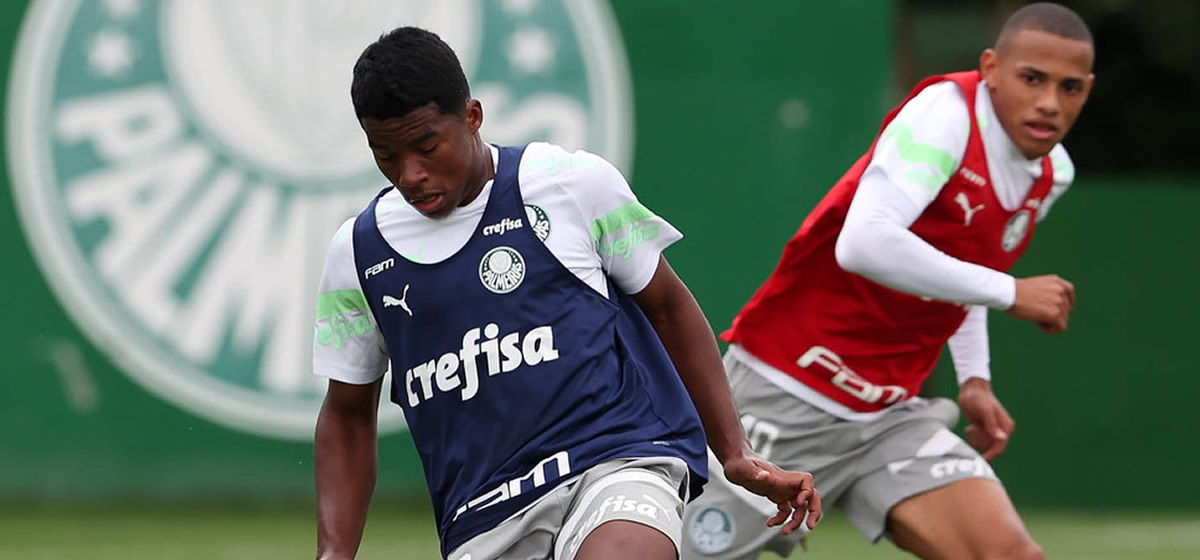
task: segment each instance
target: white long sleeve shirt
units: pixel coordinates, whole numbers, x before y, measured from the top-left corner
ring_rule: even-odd
[[[959,383],[973,377],[990,379],[987,308],[1008,309],[1015,299],[1015,280],[1011,275],[951,257],[925,242],[909,230],[960,166],[969,138],[971,119],[963,93],[952,81],[929,86],[907,103],[883,132],[853,198],[835,248],[835,257],[841,267],[890,288],[923,297],[969,305],[967,317],[948,343]],[[1028,160],[1011,141],[997,120],[986,83],[981,83],[976,93],[975,112],[985,152],[992,186],[1000,203],[1010,212],[1022,204],[1042,170],[1040,159]],[[758,359],[735,343],[730,350],[740,360],[790,394],[846,420],[866,421],[884,412],[855,412]],[[1042,221],[1055,201],[1066,191],[1074,177],[1074,168],[1064,147],[1058,144],[1050,153],[1054,170],[1054,185],[1040,206],[1037,219]],[[937,157],[915,162],[903,158],[898,142],[918,143],[923,151],[940,151]],[[934,181],[919,180],[933,175]]]
[[[910,140],[949,155],[939,160],[943,167],[934,170],[928,162],[915,163],[901,157],[895,136],[885,131],[855,193],[836,246],[836,257],[841,267],[894,289],[923,297],[971,305],[968,317],[948,343],[960,383],[971,377],[990,378],[986,308],[1007,309],[1015,299],[1015,279],[1008,274],[953,258],[920,239],[908,229],[937,197],[946,180],[956,171],[965,152],[970,128],[967,106],[960,89],[951,81],[930,86],[905,105],[888,128],[901,127],[912,132]],[[1042,172],[1040,159],[1028,160],[1014,145],[997,120],[985,82],[977,89],[975,111],[992,181],[998,200],[1008,210],[1016,210]],[[1044,219],[1054,202],[1066,191],[1074,177],[1074,169],[1064,147],[1060,143],[1051,152],[1055,183],[1039,209],[1038,220]],[[938,187],[930,189],[927,183],[911,180],[913,169],[936,174]]]

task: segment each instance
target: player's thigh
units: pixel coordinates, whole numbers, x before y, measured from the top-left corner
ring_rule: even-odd
[[[885,465],[861,477],[844,494],[841,505],[848,519],[872,541],[889,535],[896,544],[925,558],[987,558],[991,554],[1008,550],[1029,552],[1036,549],[990,465],[972,448],[938,422],[918,420],[892,425],[886,440],[892,459]]]
[[[861,436],[870,443],[870,448],[860,461],[862,469],[836,503],[844,512],[848,520],[865,536],[874,542],[885,536],[888,512],[903,500],[965,478],[995,476],[991,468],[976,452],[948,428],[957,420],[958,408],[945,398],[899,403],[865,426]]]
[[[604,560],[617,559],[644,560],[674,560],[679,557],[675,543],[659,530],[637,522],[612,519],[593,529],[574,556],[575,560]]]
[[[603,557],[645,559],[673,558],[680,546],[683,507],[689,474],[686,464],[681,459],[659,457],[619,461],[598,466],[595,472],[586,473],[575,491],[556,541],[553,558],[560,560],[584,560]]]
[[[967,478],[906,499],[896,506],[889,515],[888,531],[893,541],[899,546],[926,560],[971,558],[989,559],[1039,560],[1044,557],[1040,549],[1030,536],[1003,488],[997,481],[984,478]]]

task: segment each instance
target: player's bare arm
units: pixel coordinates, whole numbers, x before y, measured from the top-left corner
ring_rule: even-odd
[[[1010,440],[1015,424],[991,388],[990,353],[988,343],[988,310],[981,306],[972,306],[959,328],[947,341],[959,386],[959,405],[963,416],[968,420],[965,441],[982,454],[982,458],[989,461],[1002,453]]]
[[[990,461],[1003,453],[1015,428],[1015,423],[992,390],[990,380],[974,377],[961,382],[958,399],[961,410],[968,423],[965,434],[968,443],[981,452],[984,459]],[[1006,311],[1012,316],[1033,322],[1048,334],[1066,331],[1070,312],[1075,305],[1075,292],[1073,284],[1055,274],[1015,279],[1016,289],[1014,304]]]
[[[346,560],[354,558],[360,543],[377,474],[377,408],[383,378],[372,383],[357,385],[330,380],[325,398],[317,420],[314,445],[314,464],[318,513],[317,560]]]
[[[660,256],[659,265],[649,284],[634,297],[654,327],[676,367],[700,415],[709,444],[724,467],[726,477],[731,481],[757,494],[767,497],[777,504],[779,512],[767,522],[772,526],[783,524],[783,532],[789,533],[800,527],[808,513],[807,526],[814,529],[821,516],[820,498],[809,473],[785,471],[755,454],[745,437],[723,368],[715,336],[694,297],[674,272],[665,258]]]
[[[958,400],[962,412],[969,423],[965,432],[967,442],[982,453],[985,460],[990,461],[1003,453],[1015,428],[1015,423],[993,392],[989,381],[981,378],[971,378],[960,386]]]

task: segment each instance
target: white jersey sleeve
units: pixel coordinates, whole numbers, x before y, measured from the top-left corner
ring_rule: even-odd
[[[330,244],[318,290],[317,311],[314,326],[313,353],[313,368],[316,375],[351,384],[367,384],[379,379],[388,369],[388,357],[382,336],[368,307],[357,276],[353,250],[353,217],[341,225]]]
[[[922,211],[936,199],[942,188],[959,166],[967,147],[971,125],[969,112],[964,95],[954,82],[948,81],[928,86],[902,107],[896,117],[883,131],[862,180],[885,180],[900,189]]]
[[[1010,275],[951,257],[921,239],[908,229],[937,197],[945,183],[960,164],[970,130],[970,121],[965,99],[953,82],[930,86],[907,103],[884,131],[851,203],[835,248],[836,261],[845,269],[896,290],[941,301],[1005,308],[1011,306],[1015,297],[1015,281]]]
[[[987,322],[987,307],[977,306],[970,306],[967,316],[960,327],[947,341],[959,386],[971,378],[990,380],[990,355]]]
[[[559,152],[559,159],[542,160],[532,159],[530,165],[554,165],[559,171],[553,175],[555,181],[577,206],[579,218],[588,230],[594,255],[604,273],[625,293],[634,294],[644,289],[657,269],[660,254],[666,247],[682,238],[682,234],[669,223],[652,212],[640,202],[619,170],[599,156],[583,151],[568,153],[556,147],[550,147]],[[544,164],[539,161],[551,161]]]
[[[972,127],[965,100],[955,83],[931,85],[911,99],[883,132],[851,202],[835,251],[839,266],[896,290],[936,300],[1001,308],[1011,307],[1017,290],[1013,276],[954,258],[930,245],[908,229],[934,200],[961,161]]]

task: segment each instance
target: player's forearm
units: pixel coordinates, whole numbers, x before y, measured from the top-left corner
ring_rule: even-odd
[[[650,321],[676,368],[701,419],[709,445],[723,465],[728,459],[750,452],[725,374],[715,336],[695,299],[664,258],[660,256],[659,263],[651,280],[643,290],[633,296]]]
[[[318,418],[314,446],[314,468],[316,481],[318,516],[318,559],[349,559],[354,557],[360,543],[377,475],[377,437],[374,414],[365,413],[349,414],[337,411],[327,403],[322,409]]]
[[[842,268],[898,291],[942,301],[1007,309],[1015,299],[1015,280],[1007,274],[951,257],[927,243],[908,229],[925,210],[882,174],[864,175],[847,214],[835,248],[835,257]]]
[[[679,300],[649,317],[673,362],[699,414],[710,446],[723,465],[727,459],[749,451],[749,444],[745,437],[722,363],[715,336],[700,308],[690,293],[684,288]]]

